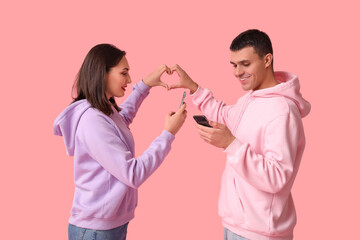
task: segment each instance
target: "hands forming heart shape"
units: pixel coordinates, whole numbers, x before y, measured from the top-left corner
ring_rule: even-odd
[[[188,88],[192,92],[196,91],[197,87],[197,85],[189,76],[180,66],[176,64],[173,66],[169,68],[166,64],[160,66],[160,67],[143,79],[144,83],[151,87],[158,86],[162,86],[168,90],[179,88]],[[178,82],[169,86],[161,80],[161,76],[166,72],[168,75],[172,75],[175,71],[178,74],[179,78]]]

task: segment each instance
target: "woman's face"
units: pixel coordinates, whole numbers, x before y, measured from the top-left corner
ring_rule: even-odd
[[[124,97],[127,85],[127,84],[131,83],[131,79],[129,74],[129,70],[130,70],[128,62],[125,56],[124,56],[118,64],[110,69],[108,73],[107,73],[105,77],[106,83],[106,89],[105,91],[107,99],[109,99],[112,97]]]

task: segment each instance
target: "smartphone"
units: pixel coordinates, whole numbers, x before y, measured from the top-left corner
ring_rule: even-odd
[[[212,128],[212,127],[209,123],[208,118],[207,120],[206,116],[202,115],[194,115],[193,117],[196,122],[200,125]]]
[[[186,95],[186,91],[184,91],[183,96],[181,101],[180,108],[181,108],[184,102]]]

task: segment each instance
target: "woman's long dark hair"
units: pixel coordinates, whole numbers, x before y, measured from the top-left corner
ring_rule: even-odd
[[[90,50],[85,58],[83,63],[78,73],[74,84],[73,89],[76,88],[77,95],[74,99],[73,103],[74,102],[85,99],[95,108],[99,110],[109,117],[113,112],[111,105],[113,105],[118,112],[120,109],[116,104],[114,98],[107,99],[105,91],[106,85],[105,77],[112,67],[116,66],[126,54],[126,52],[121,50],[110,44],[100,44],[95,46]]]

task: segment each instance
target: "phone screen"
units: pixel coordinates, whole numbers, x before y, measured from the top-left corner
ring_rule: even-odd
[[[209,123],[208,118],[207,120],[206,116],[202,115],[194,115],[193,117],[196,122],[200,125],[212,128],[212,127]]]

